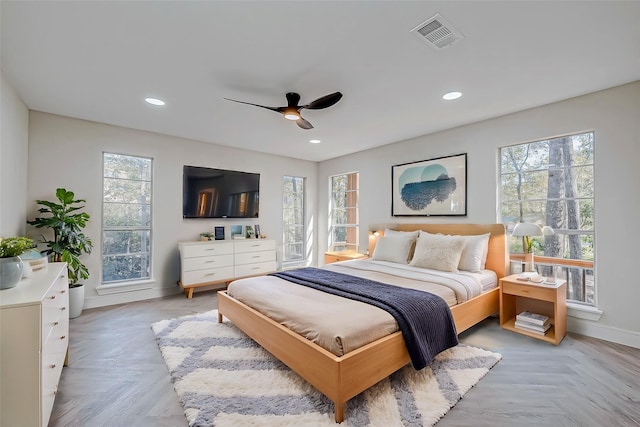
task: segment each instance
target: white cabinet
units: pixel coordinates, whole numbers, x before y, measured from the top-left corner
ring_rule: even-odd
[[[47,426],[53,405],[62,368],[68,354],[69,334],[68,286],[66,263],[51,263],[28,278],[24,279],[14,288],[0,291],[0,426]]]
[[[192,298],[194,289],[198,287],[226,283],[238,278],[268,273],[276,270],[275,240],[252,239],[238,241],[214,241],[180,242],[179,247],[181,266],[181,273],[179,284],[183,289],[188,298]]]

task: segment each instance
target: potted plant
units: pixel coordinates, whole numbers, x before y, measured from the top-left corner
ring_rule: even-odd
[[[15,287],[19,282],[23,275],[23,262],[19,256],[28,249],[35,247],[33,240],[26,237],[11,237],[9,238],[0,238],[0,289],[7,289]]]
[[[53,232],[53,240],[48,240],[43,236],[44,241],[49,249],[45,253],[51,257],[51,262],[66,262],[68,266],[68,273],[70,288],[70,318],[78,317],[82,310],[84,302],[84,286],[77,281],[81,279],[86,280],[89,276],[88,270],[79,257],[84,254],[90,254],[92,249],[92,241],[82,231],[91,217],[85,212],[78,212],[85,207],[77,205],[87,201],[83,199],[75,199],[75,193],[59,187],[56,191],[57,202],[35,200],[40,205],[44,205],[38,211],[49,215],[45,217],[40,217],[27,222],[37,228],[50,228]]]

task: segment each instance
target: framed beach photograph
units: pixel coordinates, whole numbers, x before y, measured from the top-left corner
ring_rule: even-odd
[[[466,216],[467,197],[466,192],[466,175],[467,153],[437,158],[392,166],[392,216]]]

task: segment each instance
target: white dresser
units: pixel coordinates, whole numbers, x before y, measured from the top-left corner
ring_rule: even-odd
[[[31,277],[23,279],[16,287],[0,291],[0,426],[47,426],[53,405],[62,368],[68,355],[69,331],[68,284],[66,263],[51,263],[44,268],[33,273]]]
[[[179,247],[181,266],[180,280],[178,283],[183,289],[188,298],[192,298],[194,289],[198,287],[227,283],[238,278],[258,275],[276,271],[276,259],[275,240],[257,239],[247,239],[232,241],[209,241],[179,242]]]

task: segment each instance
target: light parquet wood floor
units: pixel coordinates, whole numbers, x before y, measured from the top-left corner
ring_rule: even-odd
[[[461,426],[599,426],[613,427],[640,426],[640,350],[570,333],[558,347],[500,329],[496,318],[490,318],[460,336],[461,342],[501,353],[504,358],[438,423],[438,427]],[[152,322],[210,310],[217,308],[215,291],[197,293],[191,301],[181,294],[152,300],[87,310],[70,324],[70,365],[64,369],[49,426],[115,427],[150,426],[184,427],[187,423],[150,327]]]

